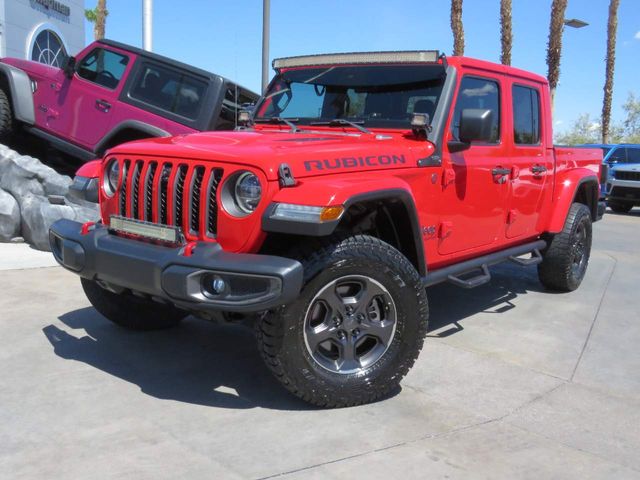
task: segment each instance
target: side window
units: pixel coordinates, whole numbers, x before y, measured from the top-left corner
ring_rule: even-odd
[[[500,139],[500,99],[499,86],[496,81],[474,77],[464,77],[461,82],[460,88],[457,99],[452,122],[452,132],[455,138],[459,138],[459,129],[462,110],[467,109],[487,109],[492,111],[492,115],[491,138],[489,143],[494,144],[498,143]]]
[[[512,90],[513,104],[514,140],[516,144],[534,145],[539,143],[540,137],[540,127],[539,96],[538,91],[532,88],[514,85]]]
[[[190,76],[157,65],[145,64],[138,74],[129,95],[132,98],[168,112],[176,114],[189,119],[196,119],[199,114],[201,101],[204,97],[207,86],[206,82]]]
[[[640,163],[640,148],[627,148],[627,162],[630,163]]]
[[[608,158],[607,161],[611,163],[625,163],[626,161],[626,153],[627,149],[623,148],[616,148],[611,154]]]
[[[129,60],[127,56],[108,50],[101,48],[96,48],[81,61],[78,67],[77,72],[80,77],[97,84],[110,89],[115,89],[122,78]]]
[[[231,130],[235,128],[237,124],[237,113],[245,106],[255,103],[255,97],[250,96],[241,88],[234,84],[228,84],[217,123],[215,129],[218,130]]]

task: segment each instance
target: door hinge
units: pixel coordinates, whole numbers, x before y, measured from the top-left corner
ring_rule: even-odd
[[[452,222],[447,221],[440,223],[438,233],[438,237],[442,239],[449,237],[451,234],[453,229],[453,225]]]

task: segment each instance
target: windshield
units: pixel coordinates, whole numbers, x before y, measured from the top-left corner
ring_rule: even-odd
[[[256,119],[267,119],[277,117],[295,120],[297,124],[310,124],[338,119],[343,119],[370,127],[409,129],[412,113],[427,113],[432,120],[442,90],[445,74],[442,65],[381,65],[377,66],[343,66],[299,69],[284,71],[275,77],[257,110]]]

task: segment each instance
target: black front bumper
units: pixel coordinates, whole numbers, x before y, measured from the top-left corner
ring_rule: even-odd
[[[166,247],[112,235],[105,226],[99,225],[83,234],[81,223],[64,219],[56,222],[50,227],[49,240],[54,257],[65,268],[85,278],[98,281],[104,286],[114,291],[125,289],[162,301],[167,301],[181,308],[203,312],[224,311],[248,313],[262,311],[288,303],[296,298],[302,288],[303,274],[302,264],[294,260],[274,256],[250,254],[237,254],[225,252],[218,243],[200,242],[189,256],[185,256],[185,247]]]

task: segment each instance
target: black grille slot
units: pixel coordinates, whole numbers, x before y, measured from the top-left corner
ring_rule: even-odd
[[[207,224],[207,230],[210,235],[217,235],[217,219],[218,215],[217,194],[217,190],[223,174],[223,169],[214,169],[211,174],[208,189]]]
[[[168,185],[171,172],[171,164],[164,164],[161,171],[161,175],[159,183],[159,212],[158,217],[160,223],[166,225],[168,222],[168,210],[167,205]]]
[[[153,215],[153,187],[157,166],[157,162],[153,162],[148,166],[145,182],[145,220],[152,221]]]
[[[126,216],[127,194],[128,173],[130,164],[130,160],[126,160],[123,162],[122,173],[122,182],[120,191],[119,204],[120,216]]]
[[[624,171],[616,171],[615,174],[615,178],[619,180],[636,181],[640,181],[640,172]]]
[[[139,219],[139,182],[143,165],[143,161],[139,160],[135,163],[133,175],[132,196],[132,218]]]
[[[192,178],[192,185],[190,199],[190,226],[191,232],[196,233],[199,231],[200,203],[202,185],[205,169],[201,166],[196,167]]]
[[[174,204],[175,212],[175,225],[181,227],[183,218],[183,199],[184,187],[187,171],[187,165],[180,165],[178,168],[178,172],[176,176],[176,182],[174,192],[175,200]]]

